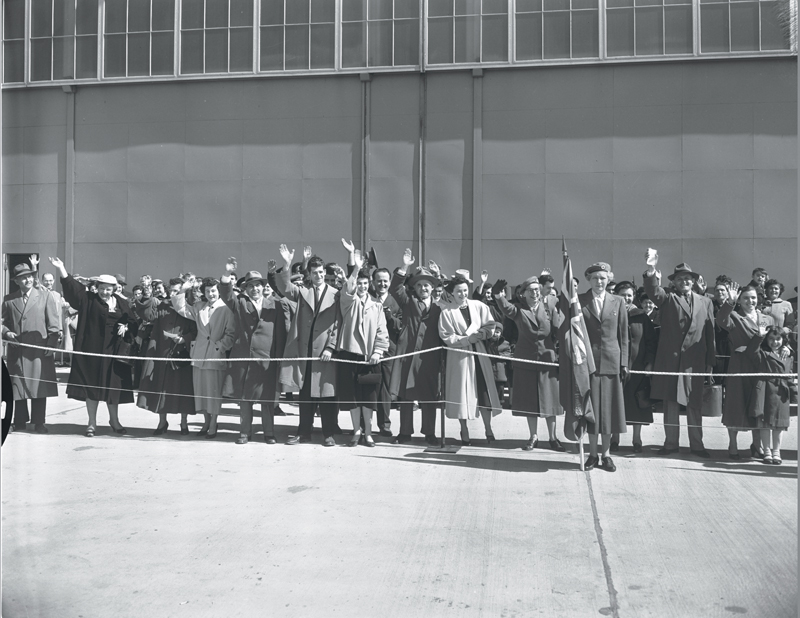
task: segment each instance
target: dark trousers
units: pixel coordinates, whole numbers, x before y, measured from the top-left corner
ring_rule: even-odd
[[[421,432],[426,436],[435,436],[436,415],[437,403],[420,403],[422,418],[422,425]],[[413,402],[403,401],[399,403],[400,413],[400,435],[414,435],[413,406]]]
[[[378,397],[376,414],[377,418],[378,430],[384,430],[391,431],[391,422],[390,418],[391,402],[391,396],[389,388],[391,380],[391,367],[389,362],[381,364],[382,379],[380,389],[378,393]]]
[[[46,398],[31,399],[30,414],[29,417],[28,403],[28,399],[18,400],[14,401],[14,422],[15,426],[21,426],[31,421],[36,425],[45,424],[46,410]]]
[[[335,397],[313,398],[310,395],[310,375],[304,382],[304,384],[299,395],[299,419],[298,436],[309,437],[312,433],[315,408],[319,406],[323,435],[325,438],[333,436],[338,426],[338,405]]]
[[[243,401],[239,403],[240,409],[240,434],[250,436],[252,432],[253,412],[253,401]],[[261,411],[262,427],[265,437],[273,436],[274,432],[274,407],[272,402],[260,402]]]

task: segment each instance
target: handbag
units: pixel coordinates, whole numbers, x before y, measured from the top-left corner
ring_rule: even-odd
[[[714,384],[716,385],[704,385],[703,390],[702,416],[707,417],[722,417],[722,385]]]
[[[650,409],[653,403],[650,396],[651,392],[650,377],[645,377],[641,382],[639,387],[634,395],[635,400],[639,409]]]
[[[366,373],[359,373],[357,376],[357,383],[363,385],[377,385],[381,383],[382,379],[382,375],[380,371],[370,371]],[[379,365],[375,366],[379,368]]]

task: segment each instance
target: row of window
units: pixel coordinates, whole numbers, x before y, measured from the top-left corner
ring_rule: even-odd
[[[4,0],[4,50],[3,83],[32,82],[107,78],[344,69],[433,66],[484,63],[508,63],[586,59],[692,55],[696,53],[785,52],[793,49],[789,25],[797,0],[628,0],[517,0]]]

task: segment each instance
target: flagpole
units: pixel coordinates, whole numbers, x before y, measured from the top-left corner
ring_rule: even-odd
[[[579,453],[579,457],[580,471],[583,472],[585,471],[584,466],[584,459],[583,436],[583,432],[582,430],[578,436]],[[573,395],[573,406],[574,404],[574,398],[576,394],[575,383],[575,379],[574,370],[570,371],[571,381],[571,388]],[[570,340],[572,337],[572,333],[571,328],[569,332]],[[578,427],[580,428],[581,424],[581,420],[578,420]]]

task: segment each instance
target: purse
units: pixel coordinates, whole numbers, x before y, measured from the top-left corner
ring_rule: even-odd
[[[370,371],[366,373],[359,373],[357,376],[357,383],[363,385],[376,385],[380,384],[382,379],[382,375],[380,371],[374,372],[375,371]]]

